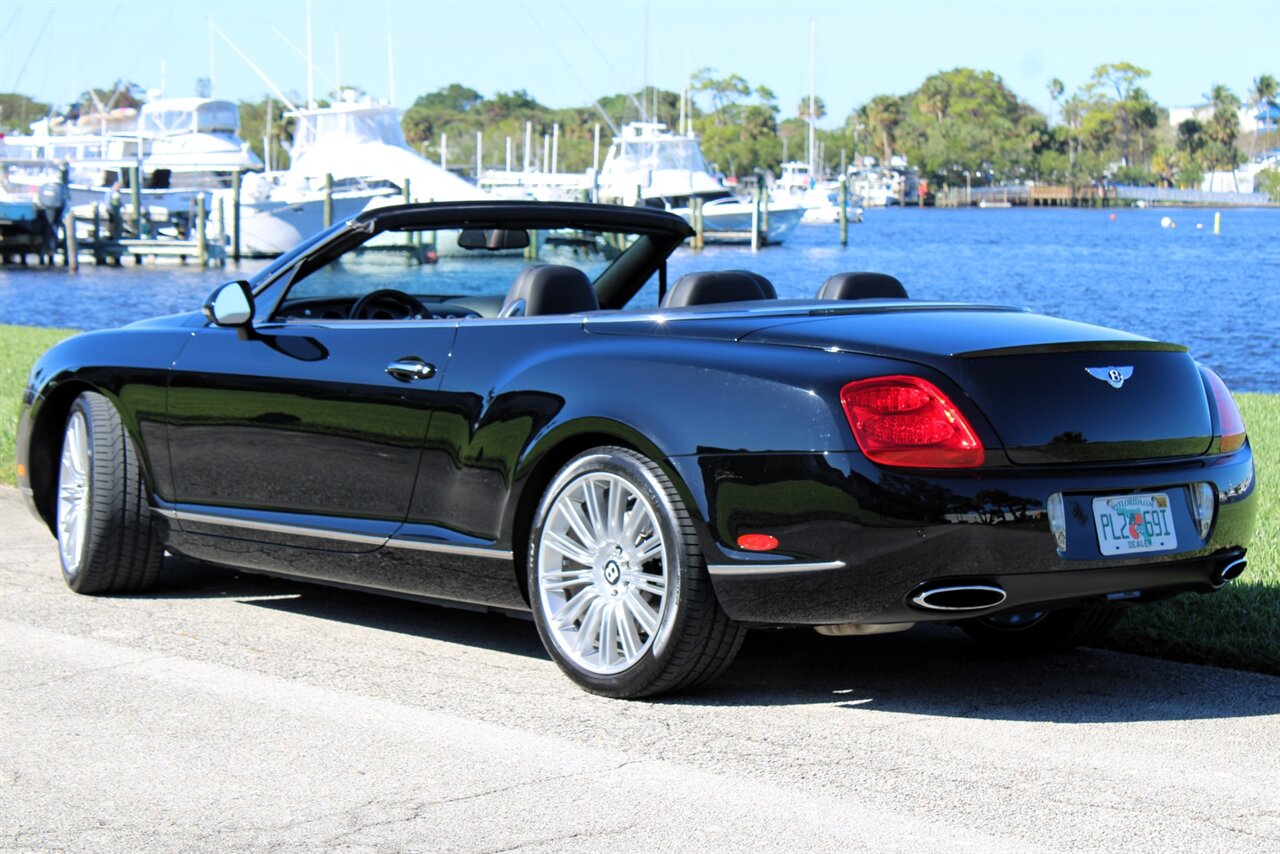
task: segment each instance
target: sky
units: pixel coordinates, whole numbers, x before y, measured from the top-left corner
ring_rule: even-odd
[[[486,95],[523,88],[548,107],[587,106],[594,98],[651,84],[678,91],[696,70],[709,66],[724,76],[733,72],[775,91],[784,117],[793,115],[809,91],[810,21],[815,21],[814,84],[829,113],[820,126],[839,126],[852,109],[879,93],[905,94],[934,72],[964,65],[994,71],[1022,98],[1047,113],[1052,106],[1045,83],[1056,76],[1073,92],[1101,63],[1127,61],[1152,71],[1143,85],[1165,107],[1198,104],[1213,84],[1223,83],[1243,97],[1254,78],[1266,72],[1280,78],[1280,0],[1114,0],[1024,0],[1020,2],[775,2],[688,0],[677,2],[581,2],[577,0],[471,0],[467,2],[411,2],[407,0],[312,0],[310,6],[314,93],[323,98],[338,79],[406,109],[417,96],[458,81]],[[212,77],[215,98],[260,100],[270,89],[249,62],[296,102],[306,98],[307,3],[303,0],[163,0],[3,0],[0,14],[0,91],[17,91],[54,104],[67,104],[91,85],[103,87],[122,77],[169,96],[193,96],[197,78]],[[227,37],[214,35],[209,20]]]

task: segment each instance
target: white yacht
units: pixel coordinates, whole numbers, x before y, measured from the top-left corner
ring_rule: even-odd
[[[771,187],[771,194],[780,199],[788,199],[805,208],[801,222],[827,224],[839,222],[839,182],[822,182],[814,178],[809,164],[801,161],[789,161],[781,165],[781,174]],[[853,223],[862,222],[863,209],[857,205],[857,199],[851,187],[847,192],[845,205],[847,221]]]
[[[623,127],[621,135],[614,139],[600,172],[598,190],[599,200],[666,208],[690,221],[692,217],[690,205],[693,198],[701,198],[706,239],[716,239],[717,233],[738,241],[750,232],[754,210],[753,199],[733,195],[711,171],[695,136],[674,134],[662,123],[634,122]],[[779,243],[800,221],[805,208],[789,200],[771,200],[767,206],[768,242]]]
[[[139,109],[84,116],[73,122],[57,117],[34,122],[31,135],[7,135],[0,143],[5,157],[67,161],[74,203],[101,200],[103,190],[122,183],[130,167],[140,168],[143,186],[147,190],[182,189],[210,189],[226,185],[231,173],[262,169],[262,162],[239,136],[238,107],[232,102],[198,98],[166,98],[146,103]]]
[[[288,114],[296,120],[288,173],[291,177],[323,181],[326,173],[339,183],[346,181],[386,181],[402,189],[406,178],[410,183],[410,195],[416,201],[448,201],[492,198],[487,193],[413,151],[404,139],[398,110],[390,105],[376,103],[370,99],[357,100],[348,92],[343,99],[332,106],[299,109]]]
[[[342,100],[328,107],[299,108],[286,114],[296,120],[288,169],[247,177],[242,189],[241,250],[246,255],[277,255],[323,227],[323,208],[326,176],[332,177],[333,222],[339,221],[366,208],[401,203],[406,180],[413,201],[445,201],[492,198],[488,194],[414,152],[404,140],[398,109],[368,99],[358,100],[347,91]]]

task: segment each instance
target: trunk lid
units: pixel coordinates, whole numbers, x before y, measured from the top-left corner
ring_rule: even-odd
[[[778,320],[741,335],[738,340],[871,354],[927,365],[952,378],[989,420],[1014,464],[1082,463],[1179,457],[1205,453],[1212,442],[1212,424],[1207,395],[1197,366],[1184,347],[1110,329],[1020,311],[942,307],[894,311],[862,309]]]

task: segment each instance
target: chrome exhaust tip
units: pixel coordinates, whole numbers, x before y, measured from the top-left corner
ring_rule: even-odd
[[[1247,567],[1247,561],[1243,558],[1237,558],[1226,563],[1215,572],[1213,578],[1213,583],[1215,587],[1220,587],[1230,581],[1238,577],[1244,572]]]
[[[931,610],[948,611],[971,611],[987,609],[999,605],[1005,601],[1007,594],[1002,588],[990,585],[951,585],[928,587],[918,592],[909,599],[914,606]]]

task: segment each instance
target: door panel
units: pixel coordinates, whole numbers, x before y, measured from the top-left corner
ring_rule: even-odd
[[[168,394],[168,431],[176,503],[361,520],[388,534],[405,519],[426,433],[457,326],[453,321],[382,321],[314,325],[282,324],[261,327],[245,341],[233,330],[210,327],[197,332],[174,366]],[[330,541],[326,547],[344,548],[340,541]],[[351,543],[352,551],[371,547]]]

